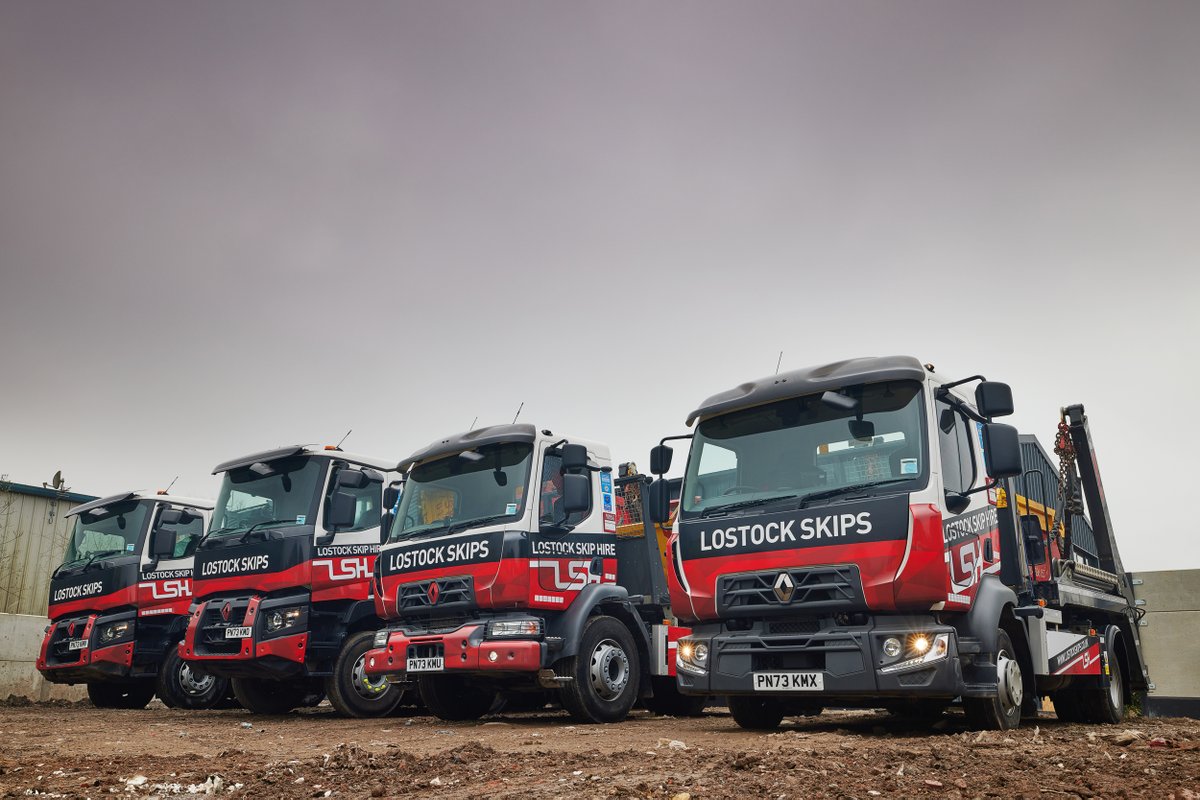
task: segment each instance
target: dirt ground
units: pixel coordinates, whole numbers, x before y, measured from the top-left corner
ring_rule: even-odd
[[[1200,720],[1135,719],[1114,727],[1059,724],[1052,716],[1008,734],[968,732],[962,716],[951,713],[932,727],[873,712],[827,712],[819,717],[799,719],[770,734],[741,731],[721,709],[689,720],[637,713],[625,723],[603,726],[575,725],[562,713],[503,715],[475,723],[447,723],[423,716],[362,720],[341,719],[324,707],[284,717],[255,717],[243,711],[188,712],[168,710],[156,702],[143,711],[100,711],[87,705],[0,707],[0,798],[35,795],[101,798],[195,794],[254,797],[378,797],[432,795],[456,798],[630,797],[667,798],[769,797],[774,798],[965,797],[1085,798],[1150,797],[1200,800]]]

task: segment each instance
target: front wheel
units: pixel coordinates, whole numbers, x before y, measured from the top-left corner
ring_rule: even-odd
[[[235,678],[231,679],[234,694],[240,704],[251,713],[266,715],[282,715],[309,703],[312,692],[305,680],[284,681],[256,678]]]
[[[728,698],[728,706],[735,721],[742,729],[753,730],[775,730],[780,724],[784,715],[783,706],[779,701],[755,695],[733,695]]]
[[[996,659],[997,691],[994,697],[963,697],[963,706],[969,722],[973,728],[983,730],[1004,730],[1015,729],[1020,724],[1022,703],[1024,698],[1023,672],[1010,636],[1004,629],[998,629]]]
[[[496,692],[471,684],[464,676],[441,674],[419,676],[418,683],[421,699],[429,711],[438,718],[449,721],[466,721],[478,719],[490,711],[496,700]]]
[[[346,717],[365,718],[386,716],[400,703],[403,691],[389,684],[383,676],[370,676],[365,673],[366,653],[373,648],[374,634],[370,632],[360,632],[347,638],[334,664],[333,674],[325,679],[325,690],[332,706]]]
[[[223,699],[230,688],[228,678],[219,678],[205,671],[196,664],[185,660],[180,657],[177,646],[170,646],[160,668],[157,683],[157,693],[162,702],[169,707],[195,710],[215,708]]]
[[[607,616],[597,616],[589,619],[585,626],[577,654],[561,662],[559,674],[572,679],[559,689],[560,702],[573,718],[584,723],[616,722],[626,718],[638,696],[640,677],[640,663],[635,643],[628,629],[617,619]]]
[[[155,683],[149,680],[128,683],[99,681],[87,683],[87,692],[90,700],[95,708],[116,709],[140,709],[145,707],[153,697],[155,692]]]

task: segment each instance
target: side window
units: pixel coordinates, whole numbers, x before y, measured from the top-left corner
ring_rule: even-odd
[[[350,527],[337,529],[339,533],[359,531],[377,527],[381,524],[382,504],[382,481],[369,479],[363,488],[337,487],[337,490],[350,494],[354,497],[355,505],[355,514],[354,523]],[[330,480],[330,489],[326,501],[331,496],[335,486],[335,474]]]
[[[961,493],[965,492],[972,488],[976,475],[974,454],[971,436],[972,429],[969,421],[948,405],[939,403],[938,427],[943,481],[946,490]]]
[[[554,454],[545,454],[540,485],[539,504],[539,527],[576,526],[591,514],[590,502],[588,510],[565,515],[561,509],[563,480],[562,482],[561,457]],[[589,498],[591,498],[591,473],[587,472],[589,487]]]
[[[184,521],[176,525],[165,525],[160,527],[173,531],[175,538],[175,546],[172,558],[180,558],[192,555],[204,531],[204,523],[203,518],[198,510],[190,508],[179,509],[187,514]]]

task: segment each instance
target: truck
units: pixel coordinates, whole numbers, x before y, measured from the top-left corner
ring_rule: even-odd
[[[177,648],[187,626],[194,553],[214,504],[210,500],[146,491],[128,491],[75,506],[67,515],[75,520],[62,563],[52,572],[48,609],[49,621],[35,666],[48,682],[85,685],[92,704],[102,708],[144,708],[156,694],[169,707],[194,709],[211,708],[228,701],[228,681],[180,659]]]
[[[197,549],[193,577],[194,599],[185,636],[179,647],[183,660],[231,681],[234,695],[245,708],[258,714],[280,714],[327,699],[343,715],[364,717],[388,715],[404,700],[404,690],[363,673],[363,657],[381,623],[375,613],[371,576],[379,549],[384,517],[400,495],[394,461],[343,452],[338,446],[295,445],[254,453],[219,464],[212,472],[223,477],[209,528]]]
[[[366,674],[416,688],[429,712],[444,720],[475,720],[500,705],[532,709],[556,702],[582,723],[622,720],[639,699],[655,712],[698,714],[705,699],[681,696],[674,681],[674,645],[686,630],[672,623],[659,535],[644,513],[649,480],[629,464],[619,466],[615,477],[607,446],[517,423],[481,428],[443,438],[412,454],[397,466],[405,473],[405,489],[377,563],[375,596],[387,624],[376,633],[373,648],[367,653]]]
[[[694,433],[663,439],[651,452],[651,472],[663,476],[671,467],[673,438],[690,439],[679,508],[670,539],[670,588],[673,612],[693,630],[677,647],[677,676],[683,693],[727,695],[734,720],[746,729],[774,729],[784,716],[818,713],[824,707],[881,707],[916,717],[935,717],[956,700],[977,729],[1010,729],[1039,714],[1040,698],[1048,695],[1061,719],[1112,723],[1121,720],[1129,698],[1149,685],[1138,633],[1139,612],[1118,553],[1084,406],[1065,407],[1056,434],[1057,472],[1032,462],[1014,427],[993,420],[1013,413],[1012,388],[979,375],[948,381],[912,356],[851,359],[750,381],[708,398],[686,418]],[[1085,512],[1085,497],[1099,563],[1087,564],[1072,548],[1070,519]],[[1018,481],[1034,485],[1047,480],[1058,486],[1055,501],[1035,502],[1015,491]],[[661,521],[668,511],[663,483],[651,485],[650,514]]]

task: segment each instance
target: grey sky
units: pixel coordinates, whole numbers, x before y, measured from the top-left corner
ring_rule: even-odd
[[[526,422],[612,443],[617,460],[639,460],[707,395],[773,371],[779,349],[786,369],[858,355],[913,354],[953,376],[982,372],[1014,384],[1018,426],[1049,441],[1062,403],[1086,403],[1127,567],[1142,569],[1200,566],[1200,545],[1190,511],[1200,437],[1185,416],[1197,391],[1200,210],[1200,3],[917,3],[66,3],[1,1],[0,18],[0,472],[36,484],[61,467],[74,489],[97,494],[178,480],[177,491],[213,495],[217,461],[282,443],[335,440],[354,427],[346,448],[395,458],[471,423],[508,422],[522,400]]]

